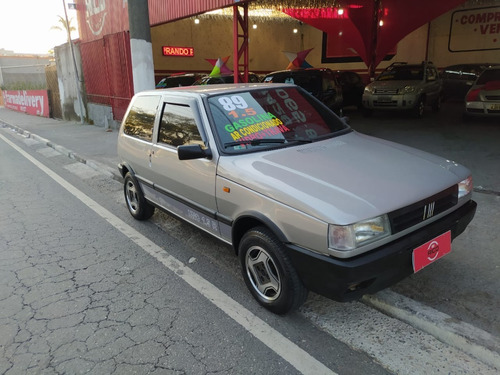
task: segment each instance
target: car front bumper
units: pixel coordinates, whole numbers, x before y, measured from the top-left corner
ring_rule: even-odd
[[[488,116],[486,117],[500,116],[500,101],[492,102],[475,101],[473,102],[466,102],[465,109],[465,114],[472,116]]]
[[[287,246],[293,264],[305,286],[312,291],[337,301],[349,301],[359,299],[362,295],[376,292],[392,285],[413,273],[412,256],[413,250],[428,241],[450,230],[452,240],[464,231],[475,215],[477,205],[475,201],[470,201],[445,217],[431,224],[370,252],[350,259],[340,259],[314,253],[292,245]]]
[[[405,110],[411,109],[415,107],[417,103],[418,96],[413,94],[395,95],[369,94],[371,95],[363,94],[362,99],[362,103],[365,108],[372,109]]]

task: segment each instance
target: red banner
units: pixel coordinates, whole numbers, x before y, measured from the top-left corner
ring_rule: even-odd
[[[7,108],[33,115],[44,117],[49,117],[50,112],[49,107],[48,94],[47,90],[18,90],[16,91],[3,91],[4,105]]]

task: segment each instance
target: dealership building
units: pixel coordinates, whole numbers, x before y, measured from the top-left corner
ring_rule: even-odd
[[[76,0],[80,39],[78,43],[85,90],[85,117],[96,123],[121,120],[134,91],[134,75],[148,75],[144,80],[151,89],[162,77],[179,73],[209,73],[213,67],[209,61],[229,57],[227,65],[232,70],[262,74],[286,68],[290,62],[290,54],[310,50],[306,57],[307,62],[314,67],[354,71],[368,79],[395,61],[416,62],[431,60],[439,69],[456,63],[500,62],[500,0],[448,0],[434,1],[372,0],[244,1],[224,0],[148,1],[149,30],[144,39],[145,44],[134,43],[135,32],[131,27],[135,14],[129,19],[130,5],[138,1],[106,0]],[[150,62],[151,68],[143,67]]]

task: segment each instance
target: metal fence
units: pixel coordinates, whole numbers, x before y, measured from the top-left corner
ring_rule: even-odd
[[[130,41],[128,32],[122,32],[114,34],[107,35],[103,38],[98,40],[81,44],[80,46],[86,93],[88,102],[110,106],[115,120],[121,120],[133,95],[133,84],[130,51]]]

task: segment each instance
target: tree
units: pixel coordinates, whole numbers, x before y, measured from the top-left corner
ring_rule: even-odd
[[[69,44],[71,41],[71,32],[76,31],[76,28],[71,24],[73,19],[74,18],[69,19],[67,23],[65,18],[61,16],[57,16],[58,18],[58,23],[62,26],[56,25],[58,26],[53,26],[52,25],[51,30],[58,30],[63,31],[67,34],[68,42]]]

